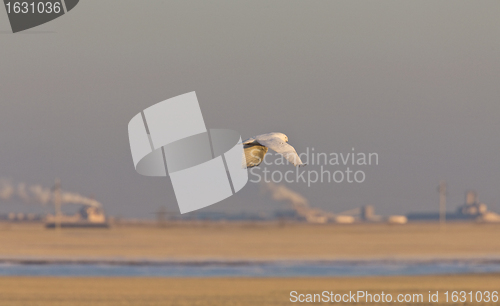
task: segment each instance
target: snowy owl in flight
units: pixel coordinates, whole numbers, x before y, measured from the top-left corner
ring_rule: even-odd
[[[258,166],[263,160],[265,155],[269,149],[271,149],[285,157],[290,162],[295,166],[303,166],[305,165],[301,160],[296,151],[292,146],[288,144],[288,137],[282,133],[269,133],[256,136],[248,139],[243,142],[245,159],[244,166],[247,168]]]

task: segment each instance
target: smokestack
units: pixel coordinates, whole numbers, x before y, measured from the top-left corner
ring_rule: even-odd
[[[477,197],[477,192],[474,190],[470,190],[466,192],[466,205],[472,205],[477,203],[478,202]]]
[[[439,186],[440,199],[439,202],[440,224],[442,227],[445,223],[446,221],[446,205],[447,187],[446,182],[443,180],[441,180]]]

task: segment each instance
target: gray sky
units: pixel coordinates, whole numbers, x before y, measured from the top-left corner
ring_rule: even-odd
[[[127,133],[127,122],[141,110],[165,99],[196,90],[207,127],[236,129],[245,138],[268,132],[284,132],[299,153],[314,146],[316,152],[375,152],[379,154],[379,165],[357,168],[366,172],[366,180],[363,184],[329,183],[307,185],[296,183],[287,185],[307,197],[313,206],[336,212],[371,204],[382,214],[434,210],[437,206],[437,184],[441,178],[449,183],[449,209],[463,203],[465,189],[475,188],[481,199],[494,210],[500,211],[500,164],[498,159],[500,131],[500,1],[490,1],[197,1],[84,0],[67,15],[23,33],[11,34],[5,10],[0,8],[0,177],[51,187],[54,177],[60,177],[65,189],[95,196],[111,215],[149,217],[161,205],[178,212],[177,205],[169,179],[142,177],[133,168]],[[239,194],[209,208],[213,210],[248,211],[268,210],[287,207],[259,193],[259,186],[249,183]],[[270,169],[287,171],[290,166],[274,166]]]

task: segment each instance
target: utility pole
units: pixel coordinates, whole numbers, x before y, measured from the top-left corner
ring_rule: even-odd
[[[55,220],[54,224],[56,230],[61,228],[61,214],[62,216],[61,209],[61,184],[59,179],[55,179],[55,184],[53,190],[53,199],[55,210]]]
[[[446,221],[446,191],[447,187],[446,183],[444,180],[440,181],[439,187],[438,189],[440,194],[439,207],[439,221],[441,226],[445,226],[444,225]]]

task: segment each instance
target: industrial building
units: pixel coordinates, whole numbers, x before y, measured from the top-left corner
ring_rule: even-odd
[[[494,212],[490,211],[485,203],[481,203],[478,199],[478,193],[474,190],[468,190],[465,195],[465,203],[461,205],[453,212],[444,211],[444,214],[439,212],[417,213],[411,213],[407,215],[408,219],[412,221],[436,221],[441,220],[458,221],[462,220],[463,221],[470,220],[468,221],[487,222],[500,222],[500,215]]]

